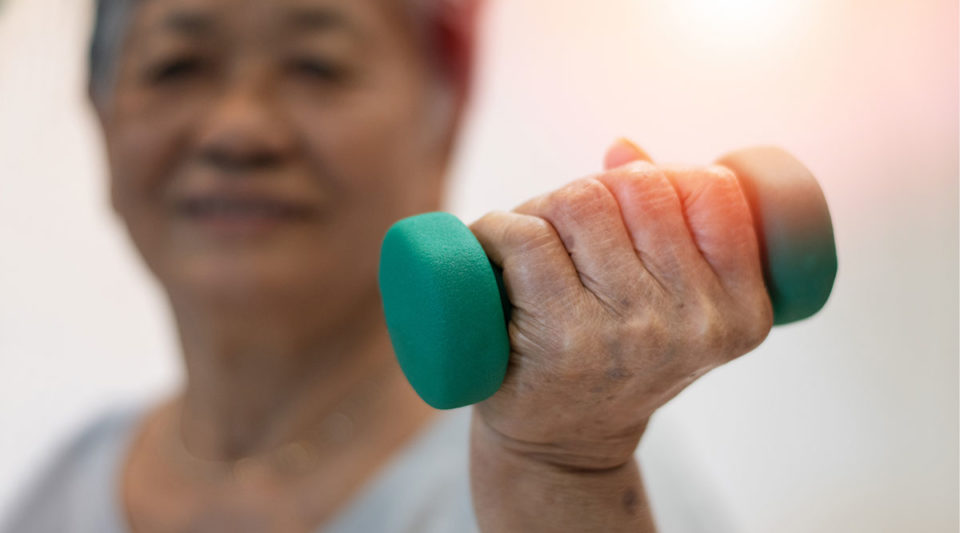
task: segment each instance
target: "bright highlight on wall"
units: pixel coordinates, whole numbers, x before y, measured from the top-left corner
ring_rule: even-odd
[[[819,0],[668,0],[662,4],[667,16],[673,20],[677,31],[684,33],[686,39],[706,48],[719,51],[741,51],[769,46],[795,35],[797,30],[810,23],[814,13],[821,3]]]

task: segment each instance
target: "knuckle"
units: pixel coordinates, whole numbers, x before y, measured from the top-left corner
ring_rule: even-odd
[[[718,312],[714,311],[710,316],[702,332],[701,341],[709,353],[718,354],[721,359],[727,359],[732,351],[732,342],[736,337],[736,333],[728,322],[720,317]]]
[[[639,347],[643,346],[648,347],[657,353],[669,354],[673,336],[668,318],[659,313],[651,312],[644,312],[630,318],[625,326],[626,336],[631,346]]]
[[[651,163],[645,162],[635,162],[610,172],[609,178],[610,183],[624,191],[627,196],[626,200],[630,202],[642,202],[646,210],[673,207],[677,197],[676,190],[666,173]]]
[[[690,320],[691,332],[691,337],[696,348],[696,352],[704,355],[707,359],[725,362],[740,354],[733,354],[736,350],[733,345],[738,337],[734,327],[714,301],[704,298]]]
[[[715,183],[721,186],[732,187],[737,187],[739,184],[736,174],[729,168],[721,165],[710,165],[703,169],[706,178]]]
[[[522,250],[530,250],[538,248],[551,242],[555,239],[555,233],[553,228],[550,223],[542,218],[533,216],[522,216],[513,223],[505,227],[504,232],[504,239],[516,247]]]
[[[623,184],[631,188],[652,189],[673,189],[672,185],[664,172],[651,163],[640,161],[621,167],[610,172],[610,179],[614,182]]]
[[[637,181],[655,179],[663,175],[656,165],[646,161],[635,161],[608,171],[602,174],[604,180],[611,184],[622,185],[632,185]]]
[[[719,197],[720,200],[732,204],[739,204],[742,200],[742,193],[738,178],[734,172],[728,168],[720,165],[714,165],[701,169],[701,186],[705,192],[708,190],[711,196]]]
[[[504,213],[497,211],[492,211],[485,214],[471,224],[470,227],[472,230],[485,233],[489,232],[490,229],[495,228],[503,224]]]
[[[737,178],[733,171],[723,166],[715,165],[690,169],[685,173],[687,185],[683,200],[684,208],[690,220],[690,224],[697,231],[722,239],[727,246],[716,248],[717,252],[727,256],[742,247],[752,233],[750,209]]]
[[[721,320],[716,320],[709,335],[709,343],[724,362],[734,359],[751,351],[762,343],[770,332],[773,322],[772,309],[768,301],[764,304],[758,303],[738,312],[732,309],[723,314],[728,318]]]
[[[552,216],[562,219],[580,218],[609,212],[615,209],[615,202],[609,190],[601,183],[595,179],[587,178],[575,181],[559,190],[550,197],[548,209]]]
[[[742,347],[745,353],[751,351],[761,344],[769,334],[773,326],[774,317],[772,307],[769,298],[762,294],[753,305],[746,324],[743,338],[745,342]]]

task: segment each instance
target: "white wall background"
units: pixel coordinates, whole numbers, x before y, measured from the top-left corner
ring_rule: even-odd
[[[604,146],[617,135],[629,135],[660,160],[704,163],[731,149],[754,143],[778,143],[792,150],[819,176],[833,211],[840,258],[840,275],[829,306],[812,320],[776,330],[758,351],[708,375],[661,411],[650,430],[648,448],[679,440],[691,466],[722,491],[738,529],[745,532],[952,532],[958,529],[958,11],[956,0],[603,0],[494,0],[489,11],[480,90],[450,196],[452,209],[469,220],[492,208],[509,208],[526,198],[598,169]],[[177,381],[180,369],[166,311],[157,289],[144,274],[106,205],[101,148],[82,95],[83,49],[89,18],[86,0],[8,0],[0,6],[0,517],[21,482],[60,439],[106,405],[155,396]]]

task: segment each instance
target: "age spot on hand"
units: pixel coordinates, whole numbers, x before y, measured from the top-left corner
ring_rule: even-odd
[[[638,497],[636,489],[632,487],[629,487],[623,493],[621,499],[622,506],[625,512],[632,516],[636,516],[638,509]]]

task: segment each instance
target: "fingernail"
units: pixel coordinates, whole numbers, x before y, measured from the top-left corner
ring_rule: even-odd
[[[604,166],[607,170],[615,168],[631,162],[641,160],[651,162],[652,160],[645,151],[628,139],[621,137],[616,140],[608,149],[604,161]]]

